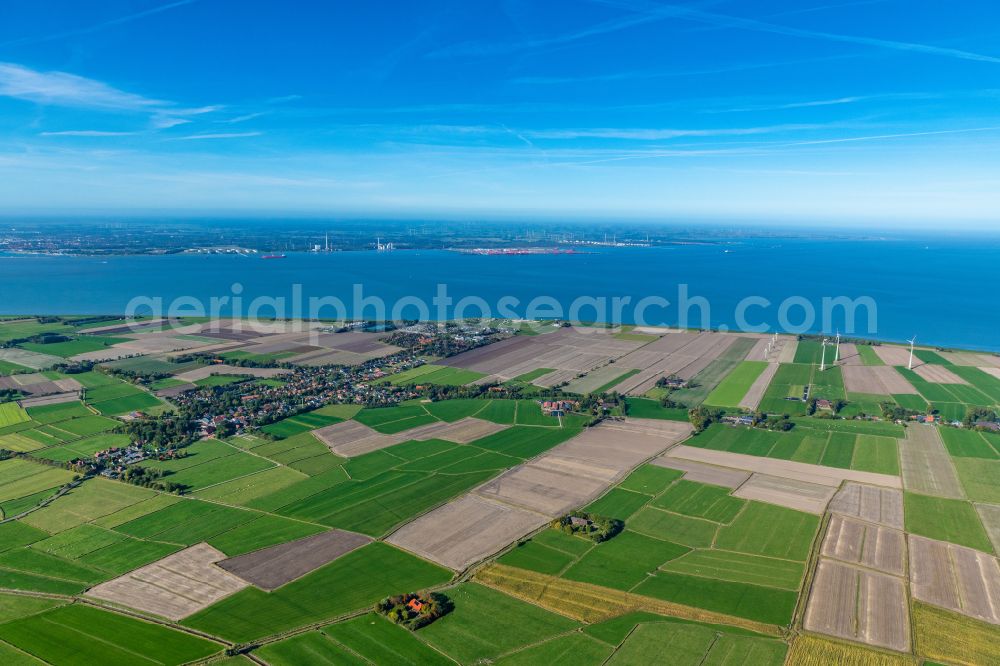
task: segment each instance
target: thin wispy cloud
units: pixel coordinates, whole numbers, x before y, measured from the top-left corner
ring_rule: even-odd
[[[986,126],[984,127],[966,128],[897,133],[852,137],[799,141],[787,145],[814,145],[870,141],[931,136],[1000,131],[1000,126]]]
[[[155,7],[139,12],[108,20],[97,24],[70,30],[32,37],[25,37],[0,43],[0,48],[40,43],[93,33],[153,15],[199,1],[197,0],[177,0],[177,1]]]
[[[660,5],[630,0],[592,0],[600,4],[615,7],[644,15],[665,18],[681,18],[720,27],[845,43],[850,43],[898,51],[920,53],[964,60],[1000,64],[1000,57],[941,46],[797,28],[768,22],[703,11],[697,9],[675,5]]]
[[[0,62],[0,97],[8,97],[41,105],[101,111],[120,114],[149,114],[149,128],[156,130],[162,130],[191,122],[193,117],[209,114],[222,110],[223,106],[213,105],[194,107],[183,107],[171,102],[125,91],[97,80],[61,71],[39,71],[14,63]]]
[[[151,110],[167,106],[166,102],[123,91],[96,80],[58,71],[41,72],[13,63],[0,62],[0,95],[42,104],[108,110],[135,111]]]
[[[510,55],[521,52],[564,45],[585,39],[620,31],[624,29],[661,20],[660,16],[640,15],[607,21],[578,31],[550,37],[511,42],[486,43],[477,41],[462,42],[428,52],[428,57],[437,58],[460,56],[475,57],[505,55]]]
[[[255,119],[262,116],[267,115],[267,112],[253,112],[227,119],[221,120],[219,122],[227,124],[236,124]]]
[[[674,128],[599,128],[540,130],[530,130],[521,132],[530,138],[543,139],[609,139],[651,141],[698,137],[744,136],[819,129],[828,129],[830,125],[816,124],[787,124],[774,126],[729,128],[682,129]]]
[[[281,104],[299,100],[302,99],[302,95],[296,94],[290,94],[288,95],[273,97],[265,100],[265,104]]]
[[[138,132],[120,131],[85,130],[66,130],[62,131],[50,131],[40,132],[38,136],[49,137],[58,137],[62,136],[69,137],[113,137],[130,136],[138,134]]]
[[[635,70],[583,76],[524,76],[511,79],[511,83],[542,85],[570,83],[605,82],[643,80],[711,75],[808,64],[833,61],[859,57],[858,53],[835,56],[755,63],[743,63],[714,67],[667,71],[661,70]]]
[[[257,131],[250,132],[216,133],[197,134],[178,137],[173,137],[168,140],[175,141],[209,140],[224,139],[228,139],[247,138],[260,136],[264,133]]]

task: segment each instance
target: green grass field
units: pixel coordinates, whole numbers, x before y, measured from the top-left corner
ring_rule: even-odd
[[[156,655],[157,663],[169,666],[203,658],[222,650],[222,645],[163,626],[108,612],[84,605],[75,604],[53,609],[38,615],[0,625],[0,639],[26,652],[37,656],[53,664],[79,665],[99,663],[114,666],[131,666],[146,655]]]
[[[385,596],[442,584],[451,578],[450,572],[377,541],[354,551],[270,593],[249,587],[184,620],[184,625],[237,641],[248,641],[328,618],[360,608],[368,607]]]
[[[673,408],[666,408],[660,405],[659,401],[650,399],[627,397],[626,402],[628,411],[628,415],[634,418],[645,418],[669,420],[682,421],[688,421],[688,414],[687,409]]]
[[[331,414],[323,413],[319,409],[309,412],[301,413],[267,425],[260,429],[276,438],[286,438],[340,422],[344,419]]]
[[[958,475],[967,496],[974,501],[992,503],[996,504],[1000,503],[1000,460],[985,460],[969,458],[955,458],[954,462]]]
[[[864,344],[857,344],[856,347],[863,364],[867,366],[873,366],[884,365],[884,363],[872,347],[872,346]]]
[[[562,573],[562,578],[628,591],[643,581],[664,564],[689,552],[687,547],[631,531],[626,531],[606,542],[596,545],[583,555]]]
[[[99,478],[95,478],[87,481],[69,492],[58,500],[24,518],[25,523],[53,534],[65,531],[82,524],[111,514],[155,496],[155,492],[140,487]]]
[[[904,514],[906,531],[931,538],[966,546],[989,553],[994,553],[993,548],[977,513],[971,503],[961,500],[940,498],[909,492],[904,493]]]
[[[529,383],[538,378],[555,371],[553,368],[538,368],[536,369],[513,378],[511,382]]]
[[[0,322],[0,344],[14,340],[33,337],[47,332],[61,334],[65,334],[72,331],[72,327],[67,326],[61,322],[43,323],[35,319],[26,319],[16,321]]]
[[[718,523],[729,524],[743,508],[747,501],[729,495],[729,489],[695,482],[682,479],[675,482],[673,486],[657,497],[651,504],[655,507],[683,515],[706,519]]]
[[[27,411],[31,419],[37,423],[46,424],[84,416],[88,416],[92,414],[81,402],[69,402],[60,404],[35,407],[30,407]]]
[[[195,381],[195,385],[203,388],[210,387],[225,386],[231,384],[249,380],[251,378],[246,375],[212,375]]]
[[[14,402],[9,402],[0,404],[0,428],[30,421],[28,413],[22,408]]]
[[[429,384],[458,386],[466,384],[486,376],[482,373],[456,368],[431,364],[426,364],[397,374],[391,375],[383,380],[389,383],[400,386],[411,384]]]
[[[751,428],[714,425],[685,443],[696,447],[851,469],[889,474],[899,474],[898,454],[895,437],[864,432],[871,431],[878,433],[889,432],[903,434],[903,428],[889,424],[861,421],[840,421],[816,419],[796,419],[796,428],[785,433]]]
[[[272,666],[297,666],[308,663],[350,666],[363,666],[369,663],[341,646],[324,634],[316,631],[296,635],[264,646],[255,652]]]
[[[25,366],[6,360],[0,360],[0,376],[4,376],[19,373],[29,372],[32,370]]]
[[[795,591],[799,588],[804,572],[804,564],[788,560],[720,550],[695,550],[661,566],[666,571],[734,582],[740,582]]]
[[[781,666],[784,662],[787,647],[781,641],[720,632],[714,627],[694,623],[662,620],[655,622],[645,622],[637,624],[607,663],[611,665],[640,664],[656,663],[669,654],[669,663],[678,666],[735,666],[739,664],[752,664],[756,666]]]
[[[664,600],[732,615],[775,625],[787,625],[791,621],[797,597],[797,592],[767,587],[737,583],[668,572],[659,572],[634,588],[636,593]]]
[[[639,373],[641,371],[637,369],[630,369],[617,376],[611,380],[591,391],[592,394],[600,394],[610,390],[626,379]]]
[[[382,616],[375,613],[371,613],[325,627],[322,632],[337,644],[364,658],[373,664],[422,664],[447,666],[454,663],[418,638],[415,633],[394,624]]]
[[[420,638],[461,663],[483,663],[507,652],[577,628],[579,623],[474,583],[465,583],[446,591],[456,607],[454,611],[419,631]]]
[[[120,338],[88,335],[77,337],[68,341],[45,344],[37,343],[23,343],[19,346],[27,350],[66,358],[80,354],[103,350],[119,342],[127,342],[128,338]]]
[[[60,486],[72,480],[74,474],[67,470],[38,464],[20,459],[0,460],[0,502],[26,496]]]
[[[207,542],[230,557],[309,536],[324,531],[323,527],[271,515],[263,515],[208,538]]]
[[[585,511],[596,514],[615,518],[623,520],[627,519],[646,504],[652,497],[618,487],[617,487],[611,489],[607,493],[584,508]]]
[[[993,445],[982,433],[972,430],[947,427],[943,427],[938,429],[950,455],[955,457],[970,458],[979,458],[993,460],[1000,458],[997,450]]]
[[[814,515],[774,505],[751,501],[731,525],[720,528],[714,547],[739,552],[800,561],[806,560],[819,526],[819,518]]]
[[[694,407],[703,403],[706,398],[728,374],[741,364],[755,344],[755,340],[751,338],[738,338],[717,358],[691,379],[691,388],[677,389],[670,392],[672,399],[689,407]],[[648,397],[662,397],[649,392]]]
[[[769,363],[762,361],[743,361],[725,377],[711,393],[705,399],[706,404],[723,407],[737,408],[751,386],[764,371]]]

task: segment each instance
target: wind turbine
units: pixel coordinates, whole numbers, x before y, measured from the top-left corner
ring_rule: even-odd
[[[916,337],[915,336],[909,341],[910,347],[908,366],[908,370],[912,370],[913,366],[914,346],[915,341]]]
[[[825,371],[825,350],[829,342],[829,338],[824,338],[822,342],[822,347],[821,366],[820,370],[821,372]]]
[[[836,343],[835,354],[834,365],[839,361],[839,353],[841,337],[838,329],[836,336]]]

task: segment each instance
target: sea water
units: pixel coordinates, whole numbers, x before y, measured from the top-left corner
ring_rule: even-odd
[[[161,298],[166,305],[180,298],[208,305],[211,298],[240,296],[243,309],[256,297],[285,298],[285,316],[308,315],[308,308],[293,312],[292,300],[335,296],[350,307],[359,294],[385,302],[388,308],[404,299],[427,302],[431,318],[438,316],[431,300],[444,289],[453,303],[472,296],[495,308],[504,297],[518,301],[514,311],[523,316],[529,302],[542,296],[561,305],[564,315],[575,299],[628,299],[632,306],[643,298],[665,298],[671,305],[646,309],[644,323],[699,327],[705,323],[699,305],[707,302],[709,326],[736,329],[739,303],[749,297],[756,300],[743,312],[750,324],[781,331],[780,305],[792,299],[785,318],[814,332],[842,332],[897,342],[914,336],[922,344],[1000,350],[1000,314],[995,299],[1000,290],[1000,241],[965,238],[935,239],[851,240],[768,238],[721,244],[649,247],[601,247],[575,254],[484,256],[441,250],[374,252],[289,253],[284,259],[263,259],[259,256],[185,254],[112,257],[0,255],[0,314],[57,314],[122,313],[134,297]],[[868,330],[867,312],[860,309],[853,327],[838,313],[825,320],[821,315],[823,298],[871,299],[877,305],[875,330]],[[681,321],[678,309],[682,289],[691,303],[686,321]],[[595,317],[596,310],[581,307],[580,319],[610,319],[613,313]],[[802,303],[812,304],[816,321],[808,323]],[[632,323],[635,312],[628,307],[622,309],[624,323]],[[403,317],[417,318],[417,307],[403,307]],[[230,305],[223,305],[222,314],[231,314]],[[348,313],[371,317],[372,311]]]

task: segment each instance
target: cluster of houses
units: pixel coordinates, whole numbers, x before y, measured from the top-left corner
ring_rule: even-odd
[[[578,403],[568,400],[554,400],[552,401],[544,401],[540,403],[543,414],[555,417],[565,416],[567,412],[577,409]]]
[[[418,396],[416,391],[377,381],[388,376],[424,364],[421,351],[417,349],[398,352],[388,357],[373,359],[355,366],[296,367],[293,372],[282,376],[283,386],[268,386],[253,382],[235,383],[224,388],[227,398],[235,397],[236,401],[220,402],[214,392],[194,391],[177,396],[174,400],[179,406],[198,416],[203,435],[212,435],[222,422],[231,422],[238,433],[253,427],[274,422],[291,415],[332,403],[351,404],[392,404]],[[479,340],[485,333],[471,328],[448,332],[448,339]],[[435,335],[435,325],[421,324],[401,330],[417,332],[431,343],[442,334]]]
[[[721,418],[721,422],[732,425],[754,426],[754,416],[750,414],[726,414]]]
[[[121,478],[125,473],[129,465],[133,465],[148,459],[166,460],[180,456],[179,450],[163,447],[154,448],[135,443],[122,447],[112,447],[95,453],[88,459],[81,458],[70,461],[71,466],[84,473],[98,473],[102,476],[113,479]]]

